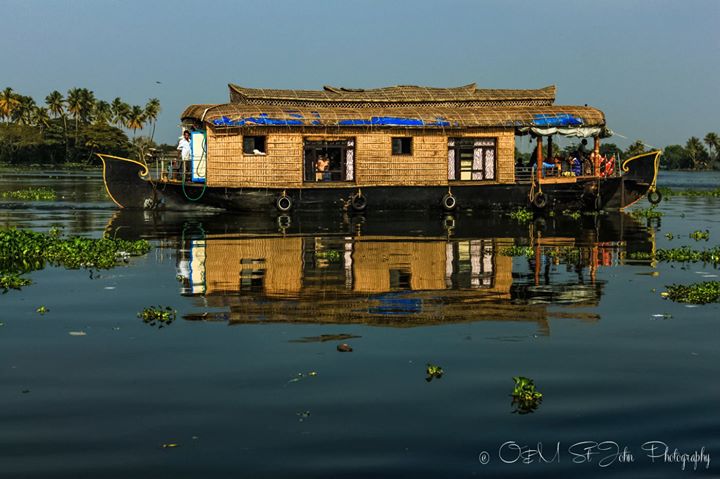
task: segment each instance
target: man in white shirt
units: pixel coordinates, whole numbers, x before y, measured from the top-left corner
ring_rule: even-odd
[[[177,148],[181,161],[181,165],[182,171],[186,171],[187,165],[189,163],[191,155],[190,134],[188,130],[183,131],[183,136],[180,140]]]

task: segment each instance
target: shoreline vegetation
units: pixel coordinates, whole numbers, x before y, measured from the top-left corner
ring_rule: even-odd
[[[157,145],[153,139],[157,117],[161,111],[160,101],[156,98],[150,98],[144,106],[128,104],[118,97],[109,102],[96,98],[94,92],[85,88],[71,88],[65,96],[56,90],[48,94],[41,104],[31,97],[17,93],[10,86],[0,91],[0,166],[21,166],[79,168],[95,166],[101,163],[94,153],[101,152],[122,156],[142,156],[151,148],[176,150],[173,145]],[[150,134],[140,135],[146,128]]]

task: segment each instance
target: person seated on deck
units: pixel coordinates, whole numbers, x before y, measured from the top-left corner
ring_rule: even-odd
[[[325,180],[328,175],[329,171],[329,158],[325,155],[319,155],[315,165],[316,169],[316,181],[321,181]]]
[[[191,151],[190,136],[190,132],[187,130],[183,130],[183,135],[180,139],[177,149],[180,163],[179,168],[173,161],[173,165],[170,166],[170,177],[172,180],[174,176],[172,170],[177,170],[181,168],[184,172],[186,163],[190,161]]]
[[[571,170],[575,176],[580,176],[582,173],[582,165],[580,159],[576,156],[572,156],[571,161],[570,159]]]

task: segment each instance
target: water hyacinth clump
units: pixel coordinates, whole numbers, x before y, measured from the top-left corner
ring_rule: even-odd
[[[514,246],[510,247],[504,248],[499,253],[504,256],[516,257],[520,257],[524,256],[529,258],[533,257],[535,253],[533,248],[529,246]]]
[[[10,228],[0,228],[0,268],[4,271],[24,272],[43,268],[46,263],[56,266],[62,266],[70,269],[87,268],[108,269],[113,267],[128,256],[137,256],[147,253],[151,245],[145,240],[131,241],[106,238],[97,239],[78,237],[64,237],[57,229],[46,233]]]
[[[24,286],[32,284],[32,281],[26,278],[22,277],[16,273],[4,273],[0,272],[0,287],[3,293],[7,293],[11,289],[20,290]]]
[[[530,221],[533,219],[534,215],[532,211],[526,208],[520,208],[507,214],[509,217],[521,223],[525,223]]]
[[[430,382],[434,379],[441,379],[444,373],[443,368],[438,365],[427,363],[426,368],[426,382]]]
[[[160,329],[171,324],[176,318],[177,312],[168,306],[166,307],[158,306],[156,307],[153,306],[145,308],[140,312],[137,315],[143,322],[151,326],[156,326]]]
[[[576,220],[580,219],[581,215],[581,211],[574,211],[567,209],[566,209],[562,211],[562,214],[567,217],[569,217],[575,220]]]
[[[636,219],[643,219],[641,218],[649,219],[653,219],[662,217],[663,213],[655,208],[655,206],[651,206],[653,207],[647,208],[636,209],[630,212],[629,211],[630,216]]]
[[[536,390],[533,379],[521,376],[517,377],[512,377],[515,383],[513,391],[511,395],[512,399],[511,405],[514,407],[514,412],[521,414],[527,414],[535,411],[539,406],[542,401],[543,394]]]
[[[689,235],[690,238],[696,240],[694,241],[698,241],[703,240],[708,241],[710,237],[710,233],[708,229],[704,230],[706,231],[696,230]]]
[[[675,284],[667,286],[667,291],[661,295],[675,302],[697,304],[703,304],[720,302],[720,281],[709,281],[687,285],[677,285]]]
[[[145,255],[149,250],[151,245],[146,240],[132,241],[104,238],[97,239],[78,237],[65,237],[57,228],[45,233],[13,228],[0,228],[0,275],[2,279],[0,286],[5,292],[10,289],[19,289],[30,284],[30,280],[20,277],[21,274],[44,268],[46,264],[73,269],[85,268],[110,269],[127,260],[131,256]]]
[[[720,188],[711,189],[703,190],[694,190],[690,189],[682,190],[674,190],[668,187],[660,187],[658,189],[664,198],[668,199],[674,196],[697,197],[720,197]]]
[[[26,201],[54,201],[57,197],[55,191],[46,187],[41,187],[37,188],[29,188],[21,190],[2,192],[0,195],[3,199],[10,199]]]
[[[668,249],[659,249],[655,252],[654,256],[650,253],[637,252],[630,255],[631,259],[644,259],[642,260],[654,259],[661,262],[702,262],[717,265],[720,261],[720,246],[704,250],[695,250],[686,245],[681,247]]]

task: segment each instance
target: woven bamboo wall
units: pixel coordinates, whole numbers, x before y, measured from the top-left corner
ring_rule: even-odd
[[[268,295],[296,293],[300,291],[302,283],[302,237],[287,238],[225,239],[209,239],[206,243],[206,254],[205,269],[207,290],[207,294],[222,292],[237,292],[240,288],[240,276],[243,269],[264,270],[263,291]]]
[[[266,155],[244,155],[243,150],[243,138],[238,128],[221,134],[208,129],[208,154],[207,185],[215,187],[272,187],[281,188],[302,186],[302,176],[303,138],[301,134],[286,132],[270,134],[265,129],[253,134],[266,135]],[[252,135],[251,130],[244,133]]]
[[[514,183],[514,152],[515,142],[513,129],[469,129],[461,131],[399,130],[335,129],[289,132],[287,128],[270,128],[262,127],[250,129],[231,128],[220,131],[208,130],[208,161],[207,178],[208,186],[219,187],[254,187],[287,188],[303,186],[303,139],[310,136],[314,141],[325,137],[331,139],[351,137],[356,139],[355,164],[356,186],[371,186],[408,185],[415,186],[443,186],[448,184],[447,173],[447,137],[478,137],[497,138],[497,158],[496,181],[502,183]],[[266,155],[244,155],[242,151],[242,134],[266,136]],[[392,155],[391,139],[398,136],[409,136],[413,138],[412,155]],[[322,187],[346,187],[349,183],[323,183]],[[316,185],[304,184],[310,188]]]
[[[445,290],[445,242],[438,241],[430,242],[387,242],[357,241],[353,255],[353,290],[357,292],[384,292],[390,290],[390,271],[395,269],[409,271],[411,275],[410,280],[410,289],[415,290]]]

